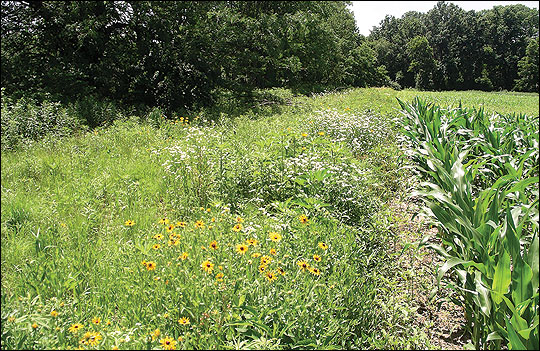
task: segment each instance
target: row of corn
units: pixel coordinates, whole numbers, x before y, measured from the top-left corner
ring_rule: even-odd
[[[463,307],[472,346],[477,349],[538,349],[539,343],[539,270],[538,188],[539,182],[539,129],[538,118],[520,114],[502,115],[488,115],[483,108],[473,109],[461,107],[444,109],[416,98],[411,104],[400,101],[403,116],[398,120],[403,126],[402,144],[421,180],[414,194],[423,200],[423,211],[439,229],[435,238],[427,236],[420,243],[419,247],[425,246],[435,250],[445,263],[438,269],[438,281],[448,288],[448,299]]]

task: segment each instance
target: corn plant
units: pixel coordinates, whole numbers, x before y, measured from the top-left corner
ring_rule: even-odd
[[[419,245],[429,247],[441,255],[445,263],[438,270],[438,282],[444,281],[456,294],[451,297],[454,303],[463,306],[472,342],[477,349],[500,348],[503,342],[511,349],[538,349],[538,306],[539,302],[538,285],[538,124],[526,115],[487,116],[484,111],[460,107],[453,109],[442,109],[415,98],[411,105],[398,100],[403,110],[403,143],[423,181],[413,194],[421,197],[425,204],[424,212],[431,217],[438,226],[438,237],[440,244],[429,242],[429,236],[423,239]]]

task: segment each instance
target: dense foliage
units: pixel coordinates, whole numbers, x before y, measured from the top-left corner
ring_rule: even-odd
[[[495,6],[491,9],[477,12],[464,10],[452,3],[439,2],[434,8],[426,13],[411,11],[406,13],[400,18],[388,16],[371,32],[369,39],[377,53],[377,60],[385,66],[391,79],[404,87],[414,87],[422,89],[449,90],[466,90],[470,89],[489,90],[505,90],[538,91],[538,41],[539,19],[538,10],[521,5]]]
[[[133,105],[160,106],[173,111],[211,103],[218,89],[232,91],[237,96],[249,96],[254,88],[287,87],[303,90],[317,86],[326,88],[351,85],[381,85],[385,72],[376,67],[375,52],[363,44],[364,39],[357,31],[353,15],[344,2],[264,2],[212,1],[172,2],[136,1],[32,2],[2,1],[2,85],[8,93],[16,96],[31,95],[43,98],[50,94],[53,100],[73,101],[91,95]]]
[[[358,33],[348,2],[296,2],[280,1],[258,2],[220,1],[159,2],[155,1],[112,1],[52,2],[1,1],[1,84],[6,94],[14,98],[29,97],[42,101],[83,102],[104,101],[119,102],[132,108],[159,106],[169,111],[184,111],[212,104],[225,92],[235,97],[252,98],[253,90],[274,87],[287,87],[298,93],[350,86],[377,86],[386,85],[436,90],[495,89],[538,91],[538,10],[519,5],[499,6],[481,12],[465,11],[451,3],[440,2],[428,13],[408,12],[399,19],[388,15],[367,39]],[[93,127],[104,122],[85,115],[85,123]]]

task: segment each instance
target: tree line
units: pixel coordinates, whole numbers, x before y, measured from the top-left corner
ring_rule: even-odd
[[[479,11],[465,11],[453,3],[439,2],[435,7],[426,13],[412,11],[405,13],[400,19],[389,15],[368,35],[377,54],[377,61],[384,64],[390,79],[405,87],[439,90],[503,90],[538,91],[538,46],[539,16],[538,9],[532,9],[524,5],[495,6],[491,9]]]
[[[13,97],[30,96],[34,98],[70,102],[90,96],[131,105],[160,106],[170,110],[189,109],[211,104],[220,92],[227,91],[238,97],[250,97],[257,88],[284,87],[300,92],[355,86],[389,86],[439,90],[454,89],[496,89],[538,91],[538,10],[521,5],[498,6],[484,12],[464,11],[455,5],[441,2],[427,13],[409,12],[400,18],[388,16],[366,37],[358,33],[353,15],[345,1],[298,2],[294,1],[91,1],[69,2],[43,1],[1,1],[1,85],[4,93]]]

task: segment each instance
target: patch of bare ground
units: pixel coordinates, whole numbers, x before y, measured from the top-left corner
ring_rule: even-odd
[[[398,254],[405,248],[397,263],[401,272],[407,272],[407,274],[401,274],[398,278],[405,288],[403,293],[407,294],[411,309],[416,311],[413,319],[415,327],[425,331],[429,338],[431,345],[436,349],[454,350],[463,348],[471,339],[465,329],[464,308],[444,299],[453,293],[443,287],[437,288],[437,270],[443,263],[439,258],[437,253],[427,248],[416,249],[417,245],[405,246],[420,241],[425,235],[437,233],[437,229],[429,226],[426,222],[426,218],[416,215],[419,208],[415,200],[410,198],[406,200],[395,201],[390,206],[394,223],[393,228],[395,236],[393,251]],[[431,298],[432,291],[436,291],[435,295]],[[436,242],[436,237],[431,241]]]

